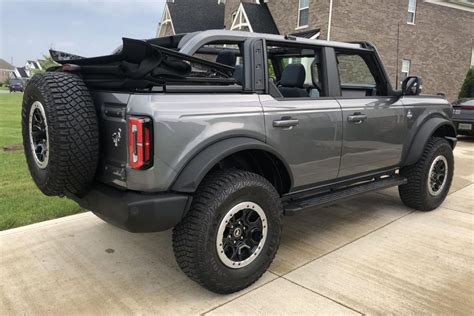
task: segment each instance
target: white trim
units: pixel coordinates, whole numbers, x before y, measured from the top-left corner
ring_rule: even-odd
[[[464,3],[456,1],[450,1],[448,2],[440,0],[426,0],[423,2],[427,3],[451,8],[470,12],[474,13],[474,4]]]
[[[300,26],[295,28],[295,30],[299,30],[304,29],[309,27],[309,25],[303,25],[305,26]]]
[[[330,0],[329,13],[328,24],[328,28],[327,39],[329,42],[331,33],[332,15],[333,1],[334,0]]]
[[[320,32],[319,32],[314,35],[309,38],[311,39],[318,39],[320,35]]]
[[[297,27],[294,29],[302,29],[309,26],[309,0],[308,1],[308,5],[305,7],[301,7],[301,4],[302,0],[299,0],[298,3],[298,12]],[[300,21],[301,11],[304,10],[308,10],[308,23],[304,25],[300,25]]]
[[[169,10],[167,2],[164,7],[162,18],[161,20],[159,29],[157,33],[157,37],[159,37],[163,36],[162,33],[163,27],[164,27],[169,24],[171,25],[172,30],[173,34],[176,34],[172,20]]]
[[[234,20],[230,29],[231,30],[240,30],[244,27],[248,27],[249,31],[253,33],[253,29],[250,23],[242,3],[240,3],[239,7],[236,13]]]

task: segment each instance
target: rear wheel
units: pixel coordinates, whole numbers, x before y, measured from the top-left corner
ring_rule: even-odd
[[[207,289],[219,293],[231,293],[246,288],[260,278],[271,263],[276,253],[280,241],[282,208],[279,195],[271,184],[261,176],[249,172],[236,170],[214,172],[207,176],[196,193],[190,210],[183,220],[173,230],[173,246],[177,262],[181,269],[192,279]]]
[[[454,169],[454,160],[452,148],[446,139],[434,137],[430,140],[425,148],[422,156],[416,164],[401,169],[401,175],[409,179],[407,184],[399,186],[399,194],[404,204],[412,208],[423,211],[429,211],[435,209],[443,202],[447,195],[451,185]]]

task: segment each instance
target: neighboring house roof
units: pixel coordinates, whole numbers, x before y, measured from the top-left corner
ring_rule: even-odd
[[[16,67],[12,65],[3,59],[0,59],[0,69],[4,69],[11,70],[13,71],[15,68]]]
[[[300,32],[289,34],[296,37],[298,37],[310,39],[314,39],[319,38],[320,32],[320,28],[316,28],[314,29],[307,30]]]
[[[19,74],[21,78],[28,78],[29,76],[27,72],[26,71],[25,67],[17,67],[16,69]]]
[[[280,34],[277,27],[275,22],[268,7],[265,3],[259,4],[254,3],[242,2],[243,7],[247,16],[253,32],[261,33],[274,34]]]
[[[27,63],[31,64],[34,68],[39,69],[40,67],[36,61],[34,61],[28,60]]]
[[[217,0],[176,0],[173,2],[168,2],[167,4],[173,25],[176,34],[192,32],[213,29],[224,29],[225,5],[223,4],[219,4]]]

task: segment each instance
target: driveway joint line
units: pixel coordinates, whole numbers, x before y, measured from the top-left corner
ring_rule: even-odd
[[[283,277],[297,270],[298,269],[302,268],[315,261],[341,249],[377,231],[384,228],[389,225],[411,214],[415,212],[416,211],[411,211],[407,213],[383,225],[358,237],[355,239],[336,248],[313,259],[307,262],[302,265],[291,270],[286,273],[281,274],[280,276]]]
[[[221,307],[238,299],[260,288],[277,280],[281,278],[282,277],[270,271],[267,271],[270,273],[276,276],[276,278],[267,282],[248,291],[239,295],[234,298],[216,306],[200,314],[202,316],[206,315],[211,312]]]
[[[343,303],[338,301],[338,300],[332,298],[318,292],[307,287],[296,282],[286,278],[287,277],[282,277],[283,279],[288,281],[295,285],[305,289],[311,292],[329,300],[348,309],[353,311],[361,315],[365,315],[365,314],[359,311],[354,308]]]
[[[453,209],[442,205],[439,207],[444,208],[448,210],[462,213],[466,214],[473,215],[473,214],[467,211],[464,211]]]

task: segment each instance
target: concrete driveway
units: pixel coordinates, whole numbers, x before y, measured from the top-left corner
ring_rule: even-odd
[[[135,235],[117,229],[103,222],[90,213],[86,213],[6,231],[0,233],[0,314],[203,314],[383,314],[387,313],[408,314],[457,314],[472,315],[474,302],[474,140],[459,141],[456,151],[456,174],[451,194],[441,208],[429,213],[414,212],[401,204],[394,189],[366,195],[353,200],[337,204],[303,216],[285,218],[284,234],[279,252],[269,271],[251,288],[229,296],[216,295],[201,288],[185,276],[175,263],[171,246],[170,232]]]

